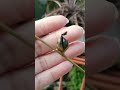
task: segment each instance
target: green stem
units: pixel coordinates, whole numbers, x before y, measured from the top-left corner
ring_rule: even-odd
[[[31,48],[35,49],[33,48],[35,47],[23,38],[17,33],[15,32],[9,27],[2,23],[0,23],[0,30],[1,30],[10,34],[18,39]]]

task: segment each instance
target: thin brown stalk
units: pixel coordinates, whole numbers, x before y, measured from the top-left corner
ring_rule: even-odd
[[[64,57],[64,59],[69,61],[70,62],[75,66],[78,68],[80,68],[78,69],[85,73],[85,71],[78,65],[72,61],[73,60],[67,57],[63,54],[64,55],[60,54]]]
[[[85,62],[85,59],[83,58],[76,57],[72,59],[79,61],[84,62]]]
[[[40,41],[50,48],[51,50],[55,50],[55,49],[46,43],[37,36],[35,34],[35,39]]]
[[[6,25],[2,23],[0,23],[0,30],[1,30],[8,33],[9,34],[13,36],[28,46],[34,50],[34,46],[29,42],[22,37],[12,29]]]
[[[75,25],[80,25],[78,24],[77,15],[76,14],[74,15]]]
[[[55,0],[50,0],[52,1],[58,5],[59,7],[63,7],[62,6],[59,1]]]
[[[50,13],[45,15],[45,17],[47,17],[52,15],[57,12],[61,10],[61,8],[59,8],[54,10]]]
[[[74,62],[79,65],[85,65],[85,62],[78,61],[73,59],[73,63]]]
[[[59,85],[58,90],[62,90],[62,84],[63,78],[62,76],[59,80]]]
[[[85,74],[82,81],[82,83],[80,89],[80,90],[84,90],[85,86]]]
[[[65,54],[52,47],[44,41],[39,38],[39,37],[35,35],[35,39],[40,41],[50,48],[50,49],[55,51],[59,54],[66,60],[67,60],[72,63],[72,64],[78,68],[80,68],[78,69],[85,73],[85,71],[78,65],[71,60],[73,59],[68,58]]]

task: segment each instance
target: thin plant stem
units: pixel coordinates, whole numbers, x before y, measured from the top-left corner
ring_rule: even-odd
[[[63,77],[60,77],[59,81],[59,85],[58,90],[62,90],[62,85]]]
[[[55,49],[42,40],[36,35],[35,34],[35,39],[40,41],[50,48],[51,50],[55,50]]]
[[[80,89],[80,90],[84,90],[85,86],[85,74],[82,81],[82,83]]]
[[[34,46],[27,41],[23,38],[17,33],[12,30],[11,28],[6,25],[2,23],[0,23],[0,30],[1,30],[10,34],[15,37],[19,40],[21,41],[28,46],[33,49],[34,49]]]
[[[60,7],[62,7],[60,3],[58,2],[60,1],[54,0],[48,0],[55,3]]]
[[[79,65],[85,65],[85,62],[78,61],[73,59],[73,63],[74,62]]]
[[[72,64],[78,68],[79,68],[79,70],[85,73],[85,71],[78,65],[72,61],[73,60],[67,57],[63,54],[62,56],[63,56],[65,60],[67,60],[72,63]]]
[[[77,61],[85,62],[85,59],[84,58],[74,57],[76,58],[72,58]]]
[[[64,59],[69,61],[70,62],[75,66],[78,68],[79,68],[79,70],[85,73],[85,71],[78,65],[71,60],[73,59],[68,58],[65,54],[52,47],[44,41],[39,38],[39,37],[35,35],[35,39],[41,41],[43,43],[51,49],[55,51],[61,55],[61,57],[62,55]]]

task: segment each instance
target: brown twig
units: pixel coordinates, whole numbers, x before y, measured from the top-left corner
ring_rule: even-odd
[[[63,78],[62,76],[59,80],[59,85],[58,90],[62,90],[62,84]]]
[[[50,49],[55,51],[59,54],[66,60],[67,60],[72,63],[72,64],[78,68],[80,69],[78,70],[80,70],[84,73],[86,72],[78,65],[71,60],[73,59],[68,58],[66,55],[55,48],[52,47],[44,41],[39,38],[39,37],[35,35],[35,39],[40,41],[50,48]]]
[[[72,59],[80,61],[85,62],[85,59],[83,58],[75,57]]]
[[[13,30],[13,29],[4,24],[0,22],[0,30],[1,30],[8,33],[9,34],[13,36],[19,40],[26,45],[34,50],[34,46],[24,38],[21,36],[19,35],[21,34],[19,34],[14,31]]]
[[[79,65],[85,65],[85,62],[78,61],[73,59],[73,63],[74,62]]]
[[[85,86],[85,74],[82,81],[82,83],[80,89],[80,90],[84,90]]]
[[[76,14],[74,15],[75,25],[80,25],[78,24],[77,15]]]
[[[35,39],[41,41],[43,43],[47,46],[52,50],[56,51],[57,53],[59,53],[61,56],[63,56],[63,57],[65,60],[67,60],[70,62],[75,66],[80,69],[81,71],[84,72],[85,75],[85,71],[79,65],[85,65],[85,60],[80,58],[75,58],[75,60],[73,60],[69,58],[67,56],[65,56],[65,54],[59,51],[56,48],[51,47],[51,46],[42,40],[39,37],[35,35]],[[62,77],[60,79],[58,90],[62,90]],[[83,84],[81,88],[84,88],[84,83],[85,83],[85,80],[83,79]],[[78,64],[80,64],[78,65]],[[83,89],[82,90],[83,90]]]

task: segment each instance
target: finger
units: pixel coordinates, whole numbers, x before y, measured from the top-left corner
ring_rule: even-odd
[[[35,49],[31,48],[24,43],[17,39],[11,35],[10,34],[6,34],[1,36],[0,47],[0,57],[1,55],[0,60],[1,58],[0,63],[0,74],[4,72],[9,71],[13,69],[18,68],[27,64],[34,61],[34,50]],[[15,32],[18,33],[19,33],[19,35],[32,45],[33,45],[34,48],[34,38],[30,36],[34,36],[34,30],[33,32],[34,26],[34,21],[30,21],[32,22],[29,22],[25,24],[22,26],[15,28]]]
[[[4,23],[9,25],[13,25],[24,21],[31,20],[34,16],[34,0],[22,0],[24,1],[20,0],[19,1],[13,0],[4,1],[6,0],[0,0],[0,21]],[[5,5],[5,7],[2,6]]]
[[[35,21],[35,34],[39,36],[45,35],[49,33],[57,30],[63,27],[69,22],[68,19],[61,15],[56,15],[58,16],[53,16],[45,18],[44,18],[40,20]]]
[[[40,57],[36,58],[35,63],[35,74],[37,74],[46,70],[50,68],[59,64],[64,61],[63,57],[57,53],[56,52],[52,52],[54,53],[51,53],[47,55]],[[68,49],[65,53],[65,55],[71,58],[79,55],[83,53],[85,49],[85,46],[83,42],[76,41],[76,42],[71,43],[70,47]]]
[[[85,75],[93,75],[93,74],[101,71],[106,69],[114,64],[115,64],[115,61],[116,63],[118,56],[119,58],[119,53],[120,49],[118,40],[117,39],[105,36],[100,36],[96,37],[86,42],[86,57],[87,55],[86,60],[86,72],[87,74]],[[92,52],[94,53],[91,53]]]
[[[65,28],[62,29],[58,31],[48,35],[42,38],[42,40],[49,44],[50,46],[55,47],[56,47],[58,39],[60,38],[61,34],[67,31],[68,32],[66,36],[64,37],[70,42],[71,42],[78,39],[84,34],[84,31],[81,27],[75,25]],[[41,42],[37,40],[35,44],[35,49],[36,57],[40,55],[44,54],[50,51],[51,49],[45,45]]]
[[[118,16],[116,12],[117,10],[113,4],[108,2],[105,0],[91,0],[93,1],[88,0],[86,4],[86,8],[87,6],[86,11],[86,36],[87,38],[102,32],[112,25],[117,16]],[[94,1],[94,6],[93,4]]]
[[[60,78],[60,77],[64,75],[70,71],[72,67],[72,64],[70,62],[66,61],[63,62],[56,66],[52,68],[47,70],[36,76],[35,77],[35,90],[39,90],[43,88],[45,86]]]

